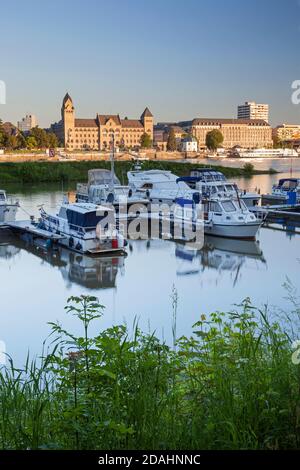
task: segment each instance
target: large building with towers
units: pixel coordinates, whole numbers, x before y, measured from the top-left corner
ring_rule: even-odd
[[[67,92],[63,100],[61,111],[61,121],[51,127],[67,150],[102,150],[109,149],[114,137],[115,147],[137,147],[141,145],[141,138],[144,133],[148,134],[153,141],[153,116],[147,106],[139,119],[121,119],[119,114],[112,115],[100,114],[96,114],[95,118],[90,118],[84,119],[75,117],[75,109],[72,98]]]

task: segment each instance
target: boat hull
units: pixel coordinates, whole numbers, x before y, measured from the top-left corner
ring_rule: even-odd
[[[8,204],[4,203],[6,204],[0,204],[0,223],[15,221],[16,215],[18,209],[18,205],[14,204]]]
[[[230,225],[214,223],[205,223],[204,228],[204,233],[207,235],[211,235],[220,237],[240,239],[244,239],[251,240],[255,239],[256,235],[261,224],[261,223],[257,221],[253,223],[241,224],[242,225],[234,224]]]

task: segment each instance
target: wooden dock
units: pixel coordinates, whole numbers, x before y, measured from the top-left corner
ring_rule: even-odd
[[[251,212],[255,214],[258,218],[267,221],[273,220],[282,221],[298,221],[300,224],[300,203],[295,205],[275,205],[261,206],[257,206],[250,208]]]
[[[30,220],[23,220],[19,221],[5,222],[5,224],[2,224],[1,227],[10,229],[15,232],[22,233],[27,233],[31,234],[35,238],[40,238],[50,240],[54,242],[58,242],[60,240],[64,238],[64,236],[39,228],[37,223],[33,222]]]

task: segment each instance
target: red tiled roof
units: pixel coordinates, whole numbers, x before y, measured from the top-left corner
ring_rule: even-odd
[[[125,128],[143,128],[143,127],[142,123],[138,120],[130,119],[123,119],[125,120],[121,120],[122,127]]]
[[[98,127],[98,125],[96,121],[96,119],[75,119],[75,127],[87,128],[90,127]]]
[[[121,125],[121,121],[119,115],[102,115],[98,114],[97,117],[97,118],[101,125],[105,125],[109,119],[112,119],[117,125]]]

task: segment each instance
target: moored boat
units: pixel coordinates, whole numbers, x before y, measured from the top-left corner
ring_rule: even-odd
[[[89,203],[75,203],[71,204],[66,202],[61,205],[58,213],[55,215],[48,214],[42,207],[40,211],[41,215],[41,223],[40,228],[56,234],[60,236],[58,240],[59,244],[77,252],[93,254],[104,254],[118,252],[124,252],[126,242],[120,231],[116,229],[114,213],[114,210],[106,206],[97,205]]]
[[[5,191],[0,189],[0,223],[4,223],[8,222],[13,221],[15,220],[17,211],[19,207],[19,203],[17,199],[7,195]]]
[[[272,193],[262,195],[262,205],[273,204],[293,204],[300,203],[300,178],[290,178],[281,178],[277,184],[273,185],[272,189]]]
[[[217,195],[231,197],[235,197],[238,195],[245,203],[247,207],[253,207],[258,205],[261,197],[257,192],[253,191],[250,192],[240,189],[236,183],[229,182],[223,173],[212,168],[197,168],[190,170],[190,176],[181,178],[179,179],[188,183],[191,188],[198,190],[203,195],[210,195],[215,197]]]

